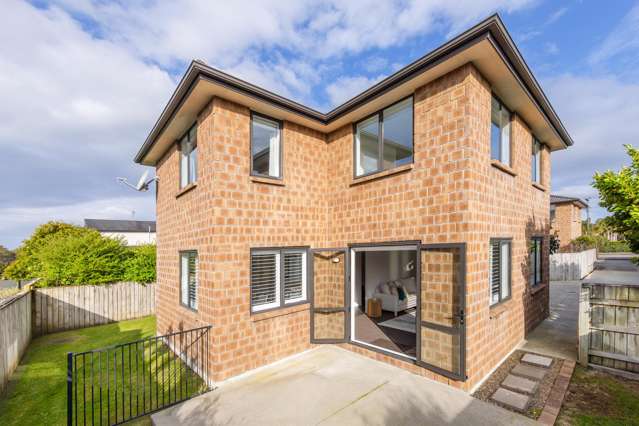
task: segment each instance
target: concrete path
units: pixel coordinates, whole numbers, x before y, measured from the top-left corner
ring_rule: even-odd
[[[534,421],[491,404],[476,399],[464,392],[413,374],[393,366],[370,359],[331,345],[324,345],[313,350],[222,383],[218,389],[153,415],[151,420],[157,425],[254,425],[416,425],[535,425]]]
[[[550,283],[550,315],[526,337],[526,340],[521,349],[527,351],[560,358],[576,360],[578,355],[578,349],[577,330],[580,281],[558,281]]]

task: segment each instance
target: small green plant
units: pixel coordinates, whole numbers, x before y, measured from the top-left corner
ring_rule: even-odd
[[[550,240],[549,249],[551,255],[559,252],[560,245],[560,241],[558,236],[556,232],[554,234],[550,236]]]

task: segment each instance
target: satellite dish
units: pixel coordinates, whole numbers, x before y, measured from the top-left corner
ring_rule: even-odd
[[[130,187],[139,192],[144,192],[148,191],[150,184],[155,181],[157,181],[160,179],[156,176],[152,177],[153,178],[147,180],[149,172],[147,169],[142,175],[138,181],[137,185],[133,185],[128,182],[127,178],[121,177],[116,177],[117,181],[126,185]]]
[[[136,188],[139,192],[145,186],[146,180],[148,176],[149,172],[147,169],[140,178],[137,185],[136,184]]]

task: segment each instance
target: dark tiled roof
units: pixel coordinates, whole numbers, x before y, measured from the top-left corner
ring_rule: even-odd
[[[84,219],[85,227],[95,229],[102,232],[156,232],[156,222],[154,221],[119,220],[101,219]]]
[[[557,195],[551,195],[550,198],[550,204],[556,204],[572,202],[582,204],[583,207],[588,207],[588,206],[587,202],[586,202],[580,198],[576,197],[569,197]]]

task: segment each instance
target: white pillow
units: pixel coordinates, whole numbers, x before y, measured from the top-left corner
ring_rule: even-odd
[[[388,283],[381,283],[378,287],[381,294],[391,294],[391,291],[389,287]]]
[[[388,285],[390,289],[390,294],[395,295],[393,296],[398,296],[398,294],[397,287],[395,282],[389,282]]]

